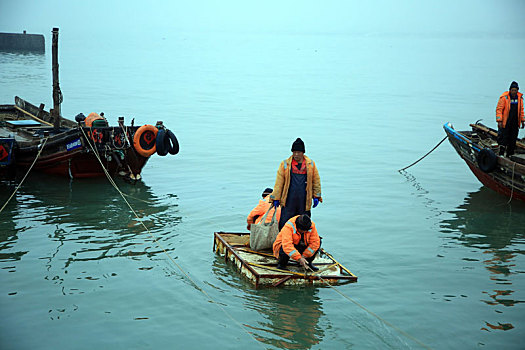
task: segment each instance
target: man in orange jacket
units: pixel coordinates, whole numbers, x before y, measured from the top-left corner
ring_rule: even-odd
[[[247,218],[247,229],[250,230],[251,224],[255,223],[259,223],[264,215],[268,210],[272,204],[269,196],[274,191],[270,188],[266,188],[262,194],[263,199],[259,200],[259,204],[250,212]],[[266,218],[266,222],[270,223],[276,208],[271,209]],[[279,221],[281,213],[281,208],[278,206],[276,216],[277,221]]]
[[[500,147],[499,151],[499,155],[505,155],[509,156],[513,154],[516,146],[516,142],[519,131],[519,127],[523,128],[525,127],[523,94],[519,92],[518,93],[519,87],[517,82],[513,81],[510,86],[509,91],[504,92],[500,97],[496,109],[496,119],[498,126],[498,143]]]
[[[307,270],[308,268],[314,271],[319,270],[312,263],[320,247],[320,238],[314,224],[308,215],[305,214],[294,217],[288,220],[278,235],[273,245],[273,254],[278,260],[277,269],[286,269],[290,257],[297,262]]]
[[[298,137],[293,143],[291,148],[292,154],[289,158],[281,162],[277,174],[274,190],[270,197],[276,207],[282,205],[282,217],[279,224],[279,229],[281,229],[290,217],[307,213],[311,218],[311,213],[312,201],[314,209],[323,200],[321,194],[321,186],[320,177],[315,162],[305,155],[305,146],[303,141]]]

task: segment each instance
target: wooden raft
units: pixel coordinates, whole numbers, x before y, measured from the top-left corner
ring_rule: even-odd
[[[357,281],[357,276],[350,271],[336,260],[333,256],[321,248],[313,263],[320,270],[316,272],[305,272],[301,266],[290,260],[286,270],[277,269],[277,260],[273,255],[271,250],[255,251],[251,250],[249,246],[250,233],[237,233],[215,232],[213,249],[219,256],[224,256],[225,260],[233,263],[240,271],[240,273],[254,283],[256,288],[260,286],[301,285],[330,285],[347,283]]]

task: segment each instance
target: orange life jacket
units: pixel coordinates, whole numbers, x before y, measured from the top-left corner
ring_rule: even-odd
[[[250,212],[247,218],[247,224],[254,224],[254,216],[259,216],[255,220],[256,224],[260,222],[268,210],[271,204],[269,194],[263,199],[259,200],[259,204]],[[271,220],[275,211],[275,208],[272,208],[268,214],[266,220],[267,223],[271,222]],[[281,214],[281,205],[277,209],[276,218],[278,222]]]
[[[506,127],[507,122],[510,110],[510,95],[509,91],[505,91],[500,97],[496,109],[496,122],[503,122],[503,127]],[[523,94],[519,92],[517,93],[518,105],[518,126],[525,121],[524,116],[524,111]]]
[[[283,251],[293,259],[297,261],[302,257],[307,258],[311,257],[320,247],[320,239],[314,223],[313,221],[311,228],[304,235],[304,242],[307,247],[301,255],[294,246],[300,243],[301,235],[297,230],[295,222],[299,215],[290,219],[284,226],[279,233],[273,245],[273,252],[275,257],[279,259],[279,251],[282,246]]]

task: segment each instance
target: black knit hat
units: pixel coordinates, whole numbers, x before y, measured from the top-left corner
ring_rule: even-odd
[[[311,227],[311,220],[309,216],[305,214],[303,214],[297,218],[295,222],[298,229],[305,231],[309,230]]]
[[[263,198],[267,196],[267,195],[272,193],[273,191],[273,189],[271,188],[267,188],[263,191],[262,196]]]
[[[519,86],[517,82],[515,81],[513,81],[510,86],[509,89],[509,90],[513,88],[515,88],[519,90]]]
[[[299,151],[304,153],[305,151],[305,147],[304,142],[300,139],[302,138],[298,138],[293,142],[292,146],[291,151]]]

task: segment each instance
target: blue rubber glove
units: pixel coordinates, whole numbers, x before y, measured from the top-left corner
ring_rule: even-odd
[[[318,198],[314,198],[313,201],[313,208],[314,208],[319,204],[319,200]]]
[[[278,208],[276,207],[278,207],[280,203],[279,200],[274,200],[273,203],[274,207]]]

